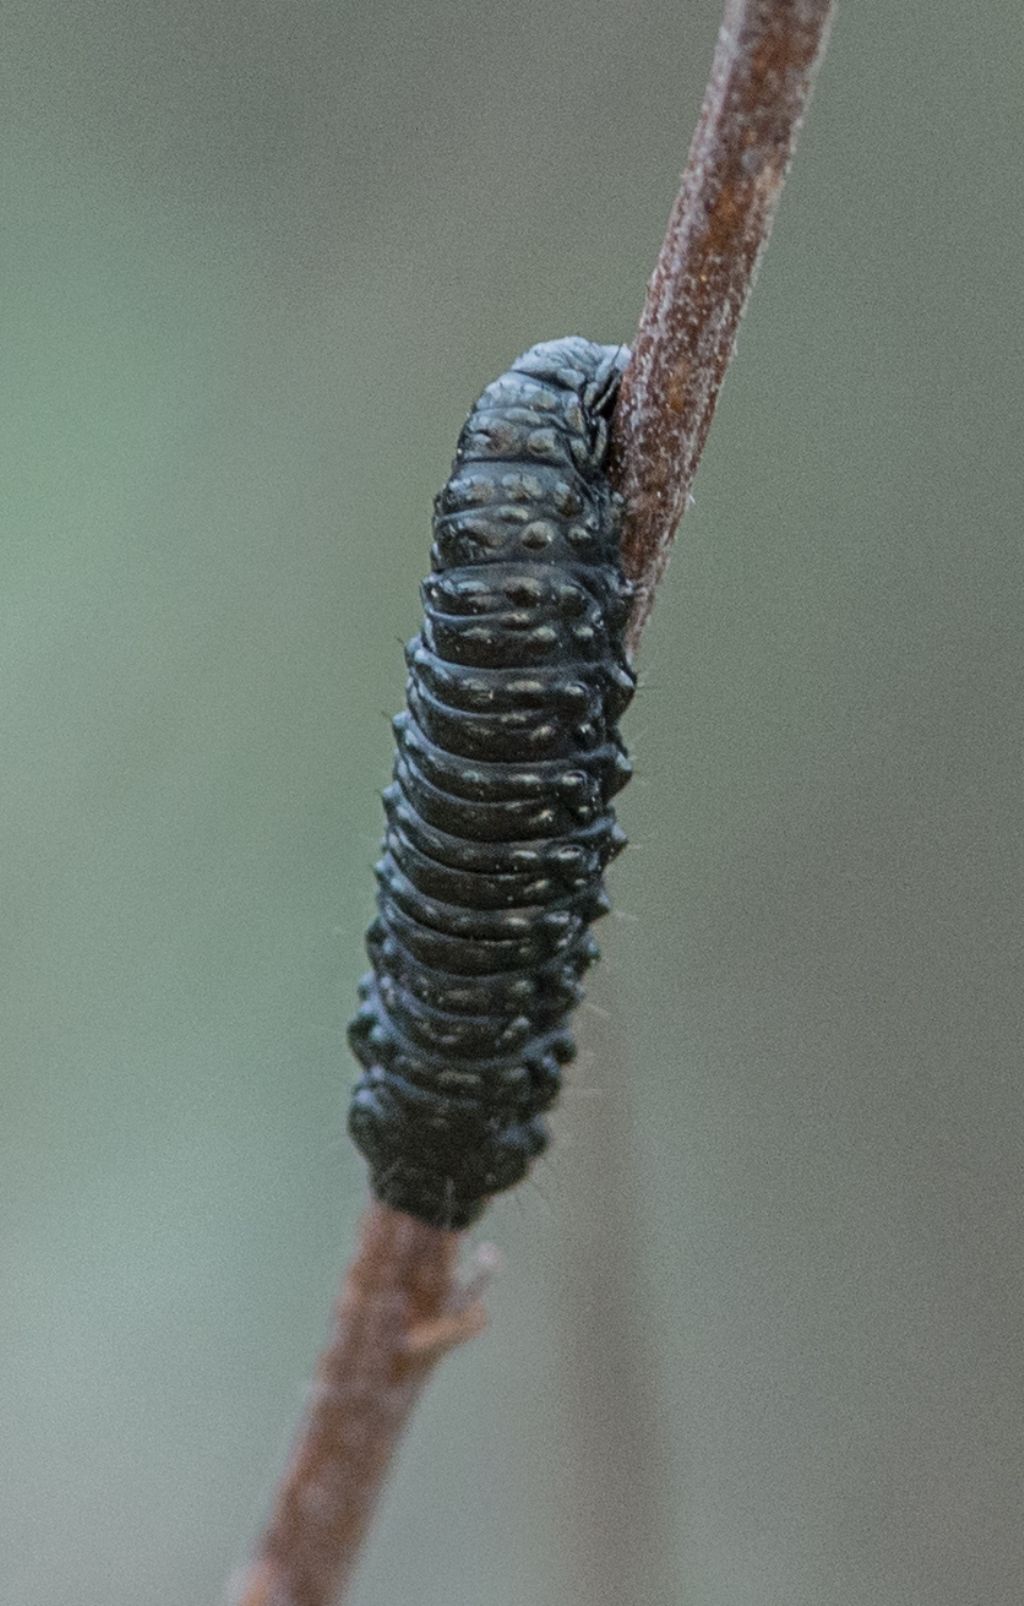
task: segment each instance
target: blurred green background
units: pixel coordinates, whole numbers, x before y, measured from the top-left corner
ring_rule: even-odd
[[[364,1197],[364,1168],[342,1132],[352,1066],[342,1039],[360,970],[394,712],[429,543],[429,512],[469,402],[524,346],[566,332],[629,340],[696,116],[718,20],[718,3],[482,7],[241,0],[16,0],[5,8],[4,293],[6,530],[2,563],[3,1070],[0,1584],[2,1606],[150,1606],[214,1601],[257,1529],[285,1451]],[[1020,1040],[1021,383],[1024,41],[1017,4],[890,6],[876,0],[841,15],[677,551],[642,649],[643,686],[626,725],[639,772],[619,811],[636,849],[620,860],[557,1142],[529,1185],[494,1206],[482,1231],[504,1251],[489,1336],[448,1361],[415,1421],[353,1597],[356,1606],[776,1606],[1001,1606],[1024,1596]]]

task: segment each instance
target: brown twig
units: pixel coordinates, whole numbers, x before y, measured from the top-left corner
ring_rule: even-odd
[[[741,316],[764,247],[831,17],[831,0],[728,0],[700,120],[648,294],[614,425],[612,473],[628,504],[623,565],[638,589],[629,645],[635,648],[690,490]],[[306,1413],[267,1526],[233,1597],[238,1606],[333,1606],[350,1574],[398,1440],[429,1372],[448,1348],[481,1330],[485,1318],[474,1288],[459,1290],[454,1273],[461,1235],[432,1228],[375,1203],[363,1219],[359,1247],[347,1273]]]
[[[363,1217],[358,1245],[337,1303],[327,1346],[320,1357],[307,1408],[268,1523],[251,1564],[231,1596],[238,1606],[327,1606],[336,1599],[353,1566],[396,1445],[418,1395],[434,1365],[449,1348],[483,1330],[485,1316],[477,1285],[459,1289],[454,1275],[462,1234],[432,1228],[374,1201]]]
[[[742,316],[767,240],[816,69],[825,47],[833,8],[830,0],[727,0],[697,130],[647,296],[614,422],[612,476],[627,501],[622,566],[637,588],[628,644],[635,651],[686,505]]]

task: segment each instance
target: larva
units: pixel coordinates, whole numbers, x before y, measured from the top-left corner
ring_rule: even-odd
[[[407,648],[407,709],[394,720],[397,750],[392,783],[383,794],[387,824],[378,874],[378,912],[366,938],[372,969],[360,985],[361,1005],[348,1033],[363,1070],[350,1103],[349,1130],[370,1164],[373,1190],[386,1203],[435,1225],[461,1229],[477,1216],[490,1196],[517,1183],[548,1141],[544,1115],[559,1094],[562,1068],[575,1054],[567,1019],[581,996],[580,978],[598,953],[589,926],[607,907],[604,868],[625,843],[610,802],[629,777],[631,767],[616,727],[636,684],[622,644],[630,593],[619,563],[621,504],[606,475],[609,422],[629,352],[574,337],[534,346],[484,391],[462,429],[450,478],[435,501],[432,571],[422,586],[425,621]]]

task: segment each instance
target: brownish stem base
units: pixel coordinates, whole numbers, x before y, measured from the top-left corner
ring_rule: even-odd
[[[231,1597],[237,1606],[331,1606],[348,1579],[393,1454],[416,1398],[434,1365],[449,1348],[483,1329],[486,1316],[473,1290],[460,1290],[454,1275],[462,1235],[429,1227],[375,1202],[363,1217],[358,1245],[335,1308],[328,1343],[320,1358],[305,1415],[257,1552]]]

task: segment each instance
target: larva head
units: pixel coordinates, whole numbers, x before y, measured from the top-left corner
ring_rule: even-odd
[[[621,380],[630,357],[629,349],[624,346],[600,345],[576,336],[536,344],[512,364],[511,374],[521,374],[542,384],[556,387],[575,396],[591,429],[590,448],[594,469],[603,469],[607,448],[608,423],[613,412]]]
[[[482,393],[461,432],[451,477],[435,502],[433,565],[435,572],[485,563],[605,564],[617,562],[619,504],[605,478],[610,421],[629,354],[627,348],[598,345],[575,336],[533,346]]]

